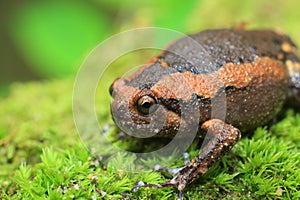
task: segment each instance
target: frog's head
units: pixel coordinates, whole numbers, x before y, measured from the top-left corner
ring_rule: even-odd
[[[177,95],[192,96],[189,94],[183,94],[190,91],[183,82],[178,82],[177,80],[170,76],[172,73],[171,68],[167,68],[156,62],[150,65],[143,67],[129,78],[117,78],[112,84],[110,88],[110,93],[114,100],[111,104],[111,112],[114,120],[117,126],[126,133],[140,137],[150,137],[155,135],[161,137],[171,137],[178,133],[179,127],[183,128],[187,121],[182,119],[182,98]],[[175,90],[181,90],[175,94]]]
[[[113,119],[118,127],[126,133],[138,137],[145,137],[158,136],[169,137],[175,134],[179,127],[181,118],[179,114],[169,109],[166,104],[163,100],[159,95],[158,91],[151,89],[146,88],[140,89],[129,85],[129,79],[119,78],[114,81],[110,88],[110,94],[114,99],[111,105],[111,111]]]

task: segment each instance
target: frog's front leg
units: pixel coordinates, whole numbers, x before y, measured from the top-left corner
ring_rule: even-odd
[[[235,143],[240,139],[240,131],[236,128],[218,119],[212,119],[203,123],[201,127],[203,130],[207,131],[208,137],[211,138],[208,143],[204,146],[196,157],[192,159],[192,161],[173,173],[171,173],[174,177],[169,181],[164,183],[158,184],[151,184],[145,183],[140,181],[133,189],[134,192],[141,187],[151,187],[158,188],[172,186],[176,187],[179,191],[178,195],[178,199],[182,199],[182,192],[185,187],[194,180],[198,177],[206,172],[211,166],[213,164],[223,156],[226,152],[230,150]]]
[[[227,152],[232,148],[235,143],[239,140],[241,135],[238,129],[218,119],[212,119],[207,121],[202,124],[201,128],[207,131],[207,137],[211,138],[205,146],[204,146],[196,157],[192,159],[191,163],[187,165],[181,170],[180,169],[179,175],[175,178],[177,181],[177,187],[179,191],[182,191],[185,187],[187,185],[198,177],[203,174],[217,161]]]

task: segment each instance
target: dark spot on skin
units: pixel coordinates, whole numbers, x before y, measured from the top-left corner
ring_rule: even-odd
[[[239,63],[243,63],[244,62],[243,58],[239,57],[238,60]]]
[[[172,67],[174,68],[177,69],[177,71],[181,73],[182,72],[186,71],[182,64],[176,63],[171,66]]]
[[[207,98],[203,96],[197,96],[197,99],[204,103],[204,102],[211,103],[211,98]]]
[[[157,59],[158,61],[163,60],[164,60],[164,57],[162,56],[158,56]]]
[[[216,64],[218,68],[220,68],[225,64],[217,62]]]
[[[296,63],[296,62],[300,62],[298,58],[297,57],[293,57],[286,60],[289,60]]]
[[[178,72],[180,72],[180,73],[185,71],[185,68],[181,65],[177,65],[176,67],[175,65],[175,69],[177,67]]]
[[[165,108],[174,112],[179,115],[181,115],[181,105],[180,105],[182,101],[183,100],[177,99],[168,99],[158,98],[158,102],[164,105]]]
[[[277,45],[281,44],[282,40],[281,40],[277,38],[273,38],[272,41],[273,43]]]
[[[234,90],[236,88],[233,86],[226,86],[225,90],[228,91]]]
[[[192,72],[194,74],[200,74],[197,68],[189,63],[173,63],[173,65],[171,67],[175,69],[179,72],[182,73],[188,71]]]
[[[147,84],[143,84],[139,86],[139,90],[148,89],[149,89],[155,84],[151,83],[153,84],[149,83]]]
[[[195,67],[191,67],[190,70],[193,74],[199,74],[199,72]]]
[[[225,89],[227,95],[233,92],[241,92],[246,90],[249,89],[250,86],[249,86],[238,88],[234,86],[226,86]]]

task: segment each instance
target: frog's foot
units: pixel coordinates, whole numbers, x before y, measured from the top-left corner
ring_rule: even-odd
[[[155,188],[172,187],[177,187],[179,182],[178,183],[178,178],[180,175],[180,170],[181,170],[186,167],[174,168],[167,168],[157,164],[153,168],[154,171],[157,171],[169,173],[174,178],[171,180],[163,183],[155,184],[151,184],[141,181],[139,181],[137,185],[134,186],[132,190],[135,192],[136,191],[140,188],[143,187]],[[189,155],[186,151],[183,155],[184,158],[184,162],[185,166],[189,164],[190,162]],[[178,199],[181,200],[182,198],[182,190],[179,190],[178,195]]]
[[[203,123],[201,127],[209,134],[211,139],[208,142],[201,150],[198,155],[189,162],[186,155],[186,163],[185,167],[172,169],[162,167],[158,165],[156,166],[156,170],[160,171],[164,171],[170,173],[174,177],[169,181],[158,184],[150,184],[140,181],[133,189],[133,191],[137,191],[139,188],[144,187],[157,188],[168,187],[172,186],[177,188],[179,192],[178,195],[178,199],[181,200],[182,198],[182,192],[186,186],[198,177],[206,172],[210,167],[214,163],[222,157],[226,152],[230,150],[233,145],[239,140],[240,136],[240,131],[236,128],[220,120],[216,119],[212,119]]]
[[[180,170],[184,168],[185,167],[175,168],[167,168],[162,166],[158,164],[154,165],[153,169],[154,171],[165,172],[171,175],[172,175],[173,178],[177,176]],[[183,152],[184,164],[185,166],[189,164],[190,162],[189,155],[186,151],[184,154]]]
[[[136,192],[139,188],[143,187],[156,188],[171,187],[175,186],[175,184],[170,181],[164,182],[165,183],[155,184],[151,184],[141,181],[139,181],[137,185],[136,185],[132,188],[133,192]]]
[[[156,164],[153,168],[154,171],[165,172],[171,175],[173,176],[171,177],[175,177],[182,168],[183,167],[177,168],[167,168],[157,164],[157,166]]]
[[[137,185],[135,185],[132,189],[133,192],[136,192],[139,188],[144,187],[155,188],[172,187],[177,187],[178,183],[174,177],[172,180],[162,183],[155,184],[151,184],[141,181],[139,181]],[[179,190],[178,195],[178,200],[182,200],[182,190]]]

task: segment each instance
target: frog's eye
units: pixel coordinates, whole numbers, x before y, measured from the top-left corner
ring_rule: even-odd
[[[145,95],[147,96],[143,96],[139,99],[138,99],[137,103],[137,107],[138,111],[142,113],[143,114],[149,114],[150,110],[150,108],[154,106],[157,103],[155,99],[152,97]]]

